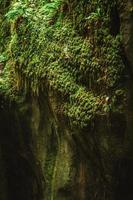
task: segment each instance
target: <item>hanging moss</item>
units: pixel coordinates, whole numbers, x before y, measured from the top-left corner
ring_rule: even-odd
[[[96,0],[90,1],[71,1],[55,0],[51,2],[44,1],[44,3],[39,2],[21,1],[15,2],[6,14],[7,21],[11,23],[11,38],[7,49],[9,60],[13,60],[15,72],[17,74],[18,80],[13,87],[15,87],[19,90],[23,88],[29,92],[39,95],[40,88],[50,87],[61,94],[61,95],[66,97],[62,111],[69,118],[72,123],[81,127],[85,126],[97,115],[106,115],[107,113],[116,111],[121,112],[122,105],[120,99],[125,97],[124,87],[121,83],[124,67],[121,56],[121,36],[119,33],[115,35],[111,35],[110,29],[111,17],[111,10],[116,4],[115,0],[111,5],[106,1],[100,1]]]

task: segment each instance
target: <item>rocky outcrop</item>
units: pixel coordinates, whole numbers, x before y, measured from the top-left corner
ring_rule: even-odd
[[[39,93],[36,95],[31,92],[26,93],[25,88],[21,85],[23,93],[27,95],[22,102],[13,103],[0,97],[0,163],[0,199],[3,200],[92,200],[132,200],[133,196],[132,188],[133,182],[133,109],[132,103],[133,95],[133,85],[132,81],[133,65],[133,60],[132,56],[133,48],[133,42],[132,31],[133,27],[132,16],[132,1],[120,3],[119,8],[115,7],[112,11],[111,34],[114,38],[120,31],[123,35],[122,52],[122,56],[125,67],[125,70],[122,83],[127,91],[128,95],[125,112],[109,112],[105,114],[98,115],[84,127],[72,126],[70,119],[63,114],[62,110],[62,104],[65,99],[59,93],[47,86],[37,92]],[[55,82],[54,71],[51,76],[53,77],[51,85]],[[98,17],[93,14],[91,17]],[[65,57],[66,61],[70,57]],[[115,27],[115,19],[117,26]],[[63,72],[59,70],[59,73]]]
[[[26,200],[53,200],[75,200],[73,199],[85,200],[89,199],[98,200],[131,199],[133,194],[131,189],[132,185],[132,160],[129,156],[129,149],[126,142],[127,120],[124,115],[115,115],[106,117],[104,116],[100,119],[98,118],[91,124],[83,130],[73,129],[70,126],[68,120],[56,114],[56,110],[58,106],[58,100],[57,96],[51,92],[45,94],[45,93],[38,98],[32,97],[32,100],[28,100],[17,107],[14,114],[14,105],[10,111],[6,108],[2,109],[0,121],[1,125],[1,152],[3,165],[2,176],[4,176],[4,183],[1,179],[1,184],[4,188],[3,193],[8,195],[1,197],[5,200],[21,199]]]

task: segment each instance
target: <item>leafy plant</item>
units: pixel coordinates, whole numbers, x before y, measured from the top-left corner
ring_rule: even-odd
[[[7,56],[5,54],[1,54],[0,57],[0,63],[7,61]]]
[[[22,16],[24,17],[28,17],[26,16],[31,15],[33,9],[29,7],[29,9],[26,4],[20,1],[18,2],[17,2],[13,4],[11,9],[7,12],[9,13],[6,13],[5,17],[6,17],[8,21],[14,21],[18,18]]]
[[[103,15],[102,10],[99,8],[97,8],[96,11],[91,13],[86,19],[89,20],[93,21],[94,20],[100,19]]]

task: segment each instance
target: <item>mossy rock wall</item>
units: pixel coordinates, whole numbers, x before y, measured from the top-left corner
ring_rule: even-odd
[[[132,18],[132,10],[133,6],[131,1],[126,2],[114,1],[78,1],[61,1],[45,2],[11,1],[11,6],[9,6],[9,2],[4,4],[5,10],[0,16],[3,28],[0,33],[0,44],[5,44],[0,48],[1,58],[1,63],[3,67],[0,77],[0,92],[2,97],[0,119],[1,126],[0,139],[0,160],[2,164],[0,166],[0,184],[2,192],[0,196],[2,200],[93,200],[129,200],[133,199],[132,187],[133,183],[133,108],[132,104],[133,94],[133,83],[132,78],[133,60],[132,56],[133,42],[132,31],[133,27]],[[5,33],[5,25],[9,28]],[[0,5],[4,5],[1,0]]]

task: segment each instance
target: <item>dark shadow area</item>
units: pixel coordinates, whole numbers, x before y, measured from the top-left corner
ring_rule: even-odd
[[[111,11],[111,15],[110,16],[111,19],[110,24],[110,28],[111,26],[110,31],[111,35],[115,36],[120,33],[120,20],[119,13],[117,7],[113,7]]]
[[[13,105],[13,110],[12,110],[6,105],[4,105],[4,107],[0,109],[0,142],[1,154],[4,165],[5,177],[7,183],[7,187],[6,190],[8,194],[7,195],[7,200],[41,200],[42,198],[42,189],[40,173],[39,168],[37,168],[36,162],[33,154],[32,151],[30,143],[30,138],[29,134],[30,130],[28,130],[28,126],[26,123],[26,119],[23,119],[22,124],[18,124],[21,123],[21,116],[19,120],[16,114],[15,108]]]
[[[115,200],[133,200],[133,160],[129,159],[125,159],[127,158],[119,160],[116,164],[114,173],[115,179],[115,184],[117,184],[116,187],[115,196]]]

